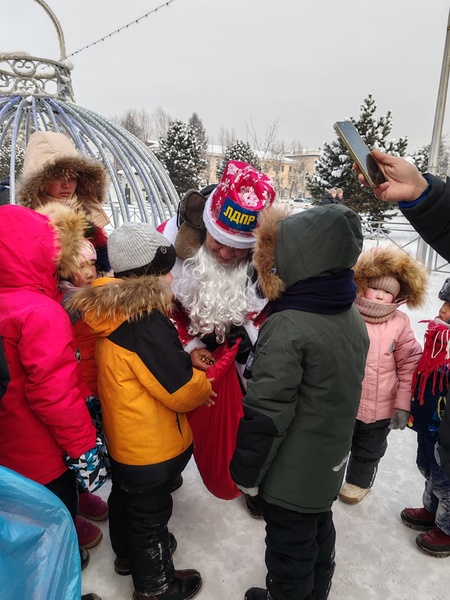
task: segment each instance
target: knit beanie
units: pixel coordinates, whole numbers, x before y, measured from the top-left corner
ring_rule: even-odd
[[[161,275],[167,274],[175,264],[176,256],[175,250],[171,243],[149,223],[133,222],[126,222],[112,232],[107,241],[108,254],[111,267],[116,275],[144,267],[146,267],[146,274]]]
[[[368,286],[375,289],[379,289],[389,293],[393,295],[393,299],[395,300],[399,293],[401,288],[400,284],[398,280],[391,276],[382,276],[368,279]]]
[[[236,249],[247,249],[253,247],[255,243],[254,230],[256,228],[259,211],[271,205],[275,198],[275,191],[271,179],[263,173],[258,171],[252,166],[243,162],[231,160],[228,163],[217,187],[208,198],[203,213],[203,218],[205,226],[210,235],[219,243]]]
[[[450,302],[450,278],[447,278],[441,288],[437,297],[441,300],[445,302]]]

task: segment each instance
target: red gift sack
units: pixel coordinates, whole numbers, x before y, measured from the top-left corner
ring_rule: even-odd
[[[243,396],[234,360],[238,350],[240,339],[230,348],[223,346],[219,347],[213,354],[216,361],[206,372],[208,378],[214,378],[212,386],[217,395],[214,406],[210,407],[202,406],[186,414],[193,432],[194,444],[194,456],[199,472],[206,487],[212,494],[221,499],[230,500],[236,498],[241,493],[231,478],[229,467],[236,445],[236,439],[239,422],[243,414],[242,400]]]

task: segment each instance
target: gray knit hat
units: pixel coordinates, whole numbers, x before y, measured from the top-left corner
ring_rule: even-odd
[[[447,278],[441,288],[437,297],[441,300],[445,302],[450,302],[450,278]]]
[[[149,223],[133,222],[126,222],[112,232],[107,240],[108,256],[113,271],[118,274],[146,267],[146,274],[162,275],[168,273],[172,268],[176,259],[175,249],[170,242]]]

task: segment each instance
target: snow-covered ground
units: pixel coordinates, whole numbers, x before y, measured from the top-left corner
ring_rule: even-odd
[[[415,542],[416,532],[402,525],[399,514],[407,506],[421,507],[423,480],[415,465],[416,435],[410,430],[390,432],[388,450],[380,465],[379,472],[373,489],[359,505],[349,505],[336,501],[333,508],[337,537],[336,559],[337,565],[329,600],[448,600],[450,596],[450,558],[442,559],[430,557],[418,549]],[[174,509],[170,527],[178,541],[178,548],[174,556],[175,568],[196,568],[203,574],[203,587],[198,600],[243,600],[246,589],[255,585],[263,587],[265,582],[264,549],[264,523],[249,516],[242,498],[227,502],[213,497],[204,487],[193,460],[184,471],[184,485],[174,493]],[[131,577],[121,577],[115,574],[113,567],[114,556],[110,547],[107,522],[100,525],[105,535],[100,545],[91,551],[91,562],[83,573],[83,592],[94,591],[104,600],[123,600],[131,598],[133,589]],[[426,326],[418,321],[436,316],[440,303],[437,294],[447,274],[432,273],[430,277],[429,298],[426,308],[413,312],[407,310],[418,339],[422,342]],[[107,498],[109,490],[109,481],[99,492],[102,497]]]

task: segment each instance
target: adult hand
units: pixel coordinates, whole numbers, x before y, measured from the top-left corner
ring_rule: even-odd
[[[192,350],[190,354],[193,367],[206,372],[209,367],[216,362],[212,353],[205,348],[197,348]]]
[[[425,191],[428,186],[428,182],[422,175],[415,165],[401,158],[392,156],[378,150],[373,150],[372,155],[380,167],[386,177],[387,181],[374,188],[374,194],[377,199],[383,200],[392,203],[396,203],[402,201],[409,202],[417,199]],[[359,174],[358,178],[363,184],[369,187],[368,182],[361,173],[355,162],[353,166]]]

